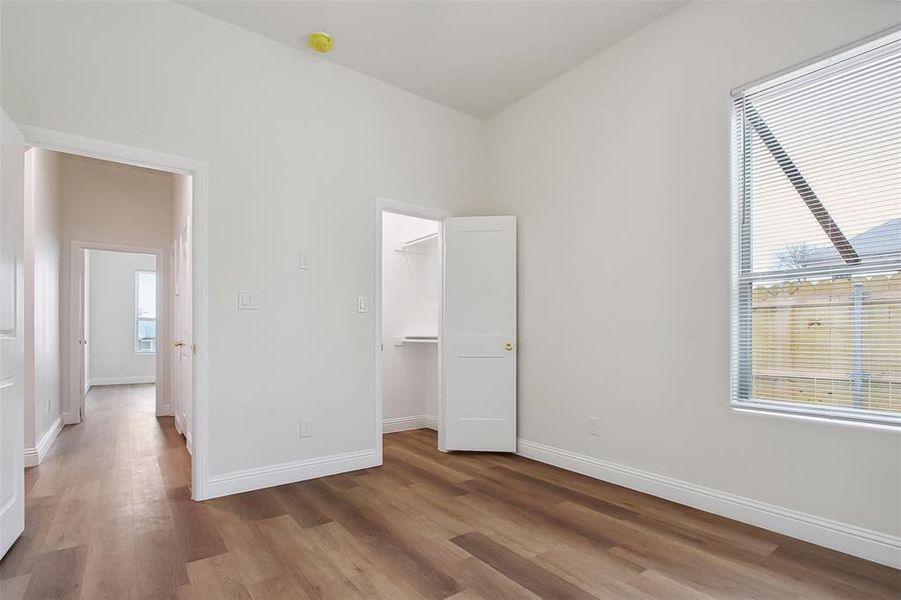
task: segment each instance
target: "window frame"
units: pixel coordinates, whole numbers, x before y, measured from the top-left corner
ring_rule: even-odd
[[[136,355],[155,355],[158,339],[158,335],[154,338],[154,350],[140,348],[140,322],[153,320],[155,332],[158,321],[158,316],[150,318],[140,316],[140,278],[142,274],[152,274],[154,277],[154,286],[155,288],[154,301],[156,309],[158,309],[158,290],[156,289],[158,282],[158,275],[157,271],[144,269],[139,269],[135,271],[135,286],[134,331],[135,337],[134,342]]]
[[[752,370],[753,342],[752,319],[741,320],[743,314],[750,315],[754,283],[800,274],[805,276],[823,274],[852,276],[883,272],[888,268],[901,270],[901,261],[873,262],[862,264],[847,264],[839,270],[835,267],[811,268],[755,275],[751,264],[750,231],[751,197],[745,187],[751,163],[744,158],[749,155],[752,136],[756,134],[743,109],[744,96],[749,92],[764,90],[827,69],[840,62],[859,59],[867,52],[901,40],[901,26],[896,26],[864,39],[732,90],[731,195],[731,220],[730,377],[730,404],[733,411],[768,416],[776,416],[843,425],[897,431],[901,430],[901,413],[895,414],[887,411],[863,410],[840,406],[780,400],[757,399],[752,396],[753,374]]]

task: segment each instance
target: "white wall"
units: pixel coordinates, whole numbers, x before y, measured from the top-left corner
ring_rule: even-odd
[[[729,408],[730,178],[730,89],[898,23],[898,3],[729,3],[689,3],[553,82],[489,121],[495,210],[519,216],[519,428],[524,439],[887,534],[901,535],[901,436],[891,433],[735,413]],[[601,418],[601,437],[589,436],[589,417]]]
[[[209,163],[210,223],[210,336],[208,351],[211,417],[209,425],[210,472],[217,475],[305,459],[374,449],[374,366],[372,315],[356,313],[356,296],[373,294],[373,198],[377,196],[464,212],[484,195],[485,123],[354,72],[171,3],[2,2],[2,106],[18,122],[200,159]],[[259,292],[259,311],[236,311],[237,293],[245,288]],[[311,253],[313,270],[301,272],[297,267],[299,250]],[[312,438],[298,438],[300,417],[313,421]]]
[[[371,315],[355,313],[355,297],[372,293],[372,199],[375,195],[464,212],[487,212],[478,201],[492,199],[491,212],[518,214],[520,241],[520,430],[524,438],[892,535],[901,534],[901,441],[893,434],[733,413],[729,408],[729,89],[897,22],[898,3],[692,3],[651,25],[502,113],[486,125],[371,79],[168,3],[2,3],[2,104],[19,122],[201,159],[210,165],[211,231],[211,316],[210,367],[210,464],[214,475],[374,447]],[[236,294],[241,288],[258,290],[260,311],[236,312]],[[297,251],[311,252],[313,270],[297,271]],[[313,420],[313,438],[298,439],[299,418]],[[602,417],[602,436],[587,436],[589,416]],[[495,177],[486,194],[488,154]]]
[[[25,201],[24,205],[25,233],[24,239],[25,285],[24,295],[25,301],[25,448],[34,448],[61,415],[60,342],[60,315],[61,211],[60,160],[56,153],[34,148],[26,152]]]
[[[382,247],[382,321],[384,349],[382,354],[383,392],[383,418],[388,419],[421,416],[437,419],[438,377],[437,344],[420,343],[398,346],[394,344],[395,337],[406,335],[436,335],[438,330],[438,306],[441,279],[438,238],[410,247],[407,251],[397,252],[403,243],[427,235],[440,233],[441,222],[385,212],[383,216]]]
[[[89,250],[90,276],[88,280],[90,321],[87,351],[89,358],[89,380],[91,385],[126,383],[151,383],[155,381],[156,354],[140,353],[135,352],[136,285],[135,280],[137,271],[156,271],[156,256],[145,254]]]

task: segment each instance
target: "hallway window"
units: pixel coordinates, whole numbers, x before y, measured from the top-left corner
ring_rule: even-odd
[[[156,349],[156,273],[151,271],[136,271],[136,353],[155,353]]]

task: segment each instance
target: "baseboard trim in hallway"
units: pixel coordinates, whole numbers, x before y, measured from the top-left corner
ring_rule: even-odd
[[[25,467],[33,467],[39,465],[44,459],[64,426],[61,414],[53,423],[41,438],[35,447],[25,449]]]
[[[519,438],[517,454],[524,457],[705,511],[888,566],[901,569],[901,538],[808,514],[649,472]]]
[[[127,376],[119,377],[93,378],[88,381],[88,387],[98,386],[115,385],[154,384],[156,377],[151,375],[152,376]]]
[[[382,423],[383,429],[383,433],[392,433],[417,429],[426,428],[434,430],[438,430],[438,421],[436,417],[425,415],[416,415],[413,416],[383,419]]]

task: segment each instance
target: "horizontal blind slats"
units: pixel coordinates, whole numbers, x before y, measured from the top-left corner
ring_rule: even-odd
[[[737,206],[734,212],[732,384],[733,402],[744,405],[901,425],[901,32],[895,32],[882,41],[873,41],[816,65],[805,66],[797,77],[789,73],[734,97],[733,173]]]

